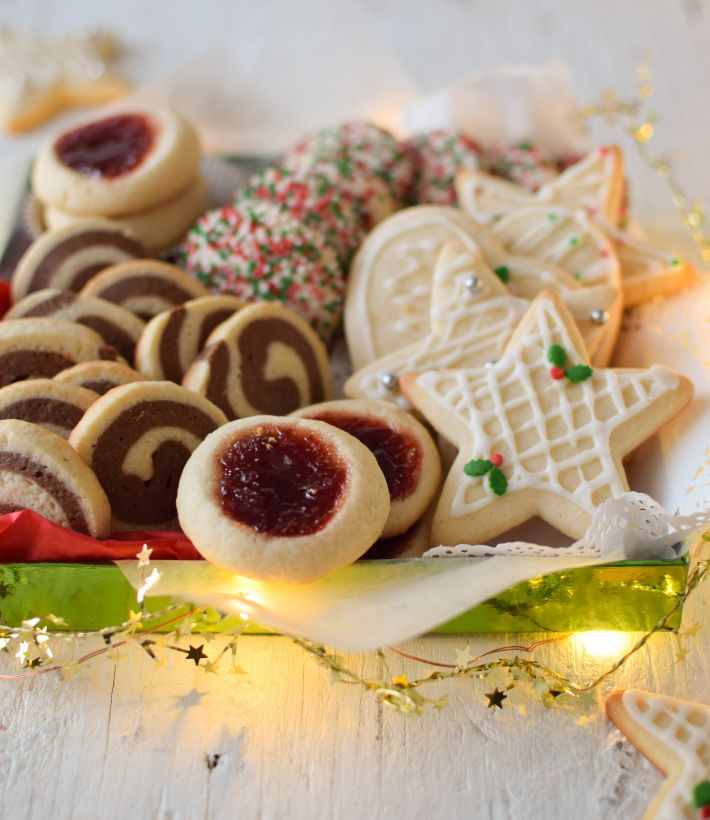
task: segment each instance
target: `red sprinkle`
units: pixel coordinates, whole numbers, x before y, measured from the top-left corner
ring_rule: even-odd
[[[562,380],[565,376],[565,372],[563,368],[557,366],[553,366],[550,370],[550,376],[555,380]]]
[[[700,807],[699,812],[699,817],[705,820],[710,817],[710,804]]]
[[[499,468],[503,463],[503,456],[499,453],[495,453],[491,455],[489,460],[491,464],[495,467]]]

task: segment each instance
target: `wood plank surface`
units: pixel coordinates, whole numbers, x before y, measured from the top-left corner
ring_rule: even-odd
[[[449,707],[409,719],[377,703],[371,692],[330,680],[330,675],[284,637],[245,637],[239,642],[239,661],[247,675],[208,675],[174,652],[159,666],[137,647],[121,650],[118,663],[97,657],[83,673],[66,682],[50,674],[24,683],[0,682],[0,816],[10,818],[160,818],[166,820],[201,818],[389,818],[598,819],[639,817],[662,778],[607,722],[600,708],[587,717],[547,709],[514,689],[503,711],[486,709],[484,695],[492,681],[463,681],[432,686],[432,693],[449,693]],[[705,158],[710,112],[707,83],[710,74],[710,8],[699,0],[564,2],[560,0],[434,3],[374,0],[334,6],[323,2],[299,2],[298,9],[315,24],[354,16],[367,22],[425,92],[462,74],[510,61],[537,63],[559,56],[569,63],[583,100],[609,88],[632,91],[635,63],[647,49],[654,49],[658,146],[672,154],[681,179],[691,193],[710,200],[710,165]],[[286,12],[286,4],[204,1],[198,4],[168,0],[128,0],[110,5],[82,0],[0,0],[0,23],[53,32],[101,24],[117,32],[130,47],[124,66],[133,80],[154,76],[205,50],[217,34],[252,28],[259,37]],[[659,635],[614,678],[616,686],[636,686],[691,699],[710,699],[710,637],[706,629],[688,642],[688,658],[677,663],[678,638]],[[682,236],[664,190],[628,151],[634,210],[640,221],[668,234]],[[409,641],[404,651],[449,662],[468,643],[474,655],[520,636],[446,636]],[[609,661],[587,654],[578,639],[540,649],[537,656],[579,679],[590,679]],[[372,654],[347,657],[348,666],[367,675],[385,675],[382,658]],[[41,136],[0,141],[0,161],[30,152]],[[422,674],[424,667],[386,653],[389,673]],[[684,624],[707,621],[707,592],[689,605]],[[77,641],[77,655],[97,646],[96,638]],[[219,638],[206,647],[212,657],[219,646]],[[213,769],[206,761],[220,755]]]

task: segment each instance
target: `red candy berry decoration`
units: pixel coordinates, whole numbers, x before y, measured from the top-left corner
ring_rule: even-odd
[[[565,372],[563,368],[558,366],[553,366],[550,370],[550,374],[552,378],[556,380],[562,380],[565,376]]]
[[[498,453],[493,453],[489,460],[492,465],[497,468],[501,467],[503,463],[503,459],[502,455]]]
[[[552,379],[557,380],[566,379],[574,383],[578,383],[591,377],[593,372],[590,366],[582,364],[567,366],[567,355],[564,349],[558,344],[553,344],[548,348],[547,355],[547,360],[552,366],[549,372]]]

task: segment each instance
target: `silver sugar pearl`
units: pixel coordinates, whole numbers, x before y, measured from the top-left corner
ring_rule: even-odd
[[[485,362],[484,367],[486,368],[490,368],[494,366],[497,362],[497,360],[490,360]]]
[[[397,387],[398,381],[397,374],[390,372],[386,372],[381,375],[380,380],[383,387],[389,391],[393,391]]]
[[[471,293],[477,292],[481,287],[480,281],[477,276],[470,275],[472,276],[467,276],[464,280],[464,286],[467,291]]]
[[[599,325],[603,325],[606,324],[609,318],[609,315],[607,311],[600,309],[596,309],[591,312],[591,318],[593,322]]]

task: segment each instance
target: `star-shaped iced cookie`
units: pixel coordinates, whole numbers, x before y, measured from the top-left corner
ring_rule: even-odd
[[[456,178],[457,197],[462,208],[480,222],[486,223],[512,209],[537,205],[554,204],[575,209],[583,209],[591,216],[599,219],[607,226],[618,226],[623,212],[625,183],[622,153],[617,146],[607,146],[596,149],[544,185],[534,195],[521,186],[475,170],[460,172]]]
[[[500,359],[489,367],[409,373],[400,379],[403,393],[439,432],[460,450],[448,475],[434,517],[431,540],[440,544],[482,544],[537,515],[573,539],[580,539],[589,527],[594,509],[604,501],[629,490],[621,460],[681,410],[692,399],[693,385],[686,377],[660,365],[645,369],[591,369],[581,336],[560,297],[554,291],[543,291],[531,304]]]
[[[623,167],[619,148],[599,149],[569,168],[534,194],[517,185],[481,172],[465,172],[456,177],[457,193],[461,207],[478,221],[495,227],[511,213],[545,205],[563,206],[574,210],[582,208],[611,240],[619,260],[624,303],[626,307],[638,305],[659,295],[667,295],[687,287],[697,276],[697,272],[687,261],[670,254],[618,227],[623,201]],[[504,230],[515,237],[519,230],[521,216],[509,220]],[[559,250],[566,250],[563,242]],[[531,223],[530,215],[524,219]],[[543,219],[540,227],[546,227]]]
[[[695,818],[699,816],[694,806],[693,795],[697,786],[710,779],[710,706],[637,690],[625,690],[611,693],[606,702],[606,712],[608,717],[636,748],[667,776],[645,812],[644,819],[675,820],[679,818]]]
[[[343,387],[348,397],[391,400],[409,406],[399,390],[398,378],[406,372],[479,366],[500,357],[516,326],[529,305],[529,300],[512,296],[509,290],[486,263],[479,249],[467,247],[453,239],[444,245],[437,259],[432,284],[429,333],[422,339],[374,361],[354,373]],[[577,324],[592,359],[605,341],[604,321],[608,310],[614,306],[617,294],[610,286],[571,289],[564,299]]]
[[[368,235],[358,251],[350,271],[345,311],[345,327],[349,350],[354,368],[359,369],[379,358],[421,340],[429,331],[432,280],[438,255],[446,241],[457,240],[465,247],[481,253],[486,262],[508,285],[515,296],[531,299],[545,287],[554,287],[565,296],[581,287],[569,272],[551,262],[510,253],[489,229],[458,209],[440,206],[414,206],[400,211],[382,222]],[[621,316],[621,298],[607,308],[605,329],[606,348],[610,351],[617,334]],[[615,289],[617,282],[606,283]]]

